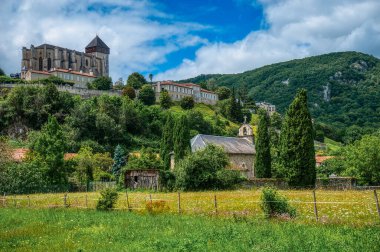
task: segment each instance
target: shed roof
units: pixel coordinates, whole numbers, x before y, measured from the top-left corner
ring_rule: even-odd
[[[191,139],[191,144],[192,152],[205,148],[207,145],[212,144],[222,147],[226,153],[233,154],[254,154],[256,153],[254,144],[253,144],[246,138],[232,137],[228,137],[208,135],[199,134]]]

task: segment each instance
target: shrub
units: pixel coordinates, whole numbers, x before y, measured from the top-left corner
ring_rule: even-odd
[[[188,110],[193,108],[195,103],[193,97],[189,96],[184,97],[180,102],[180,105],[183,109]]]
[[[98,201],[97,204],[96,209],[99,210],[111,210],[114,206],[115,205],[118,198],[118,194],[116,190],[111,188],[106,188],[100,192],[101,196]]]
[[[278,191],[274,188],[269,187],[265,187],[262,191],[261,200],[261,207],[264,212],[265,216],[268,218],[277,217],[283,215],[288,215],[292,218],[296,216],[296,209],[288,204],[288,202],[286,198],[278,193]]]
[[[233,187],[240,177],[239,173],[231,171],[225,170],[229,163],[228,157],[222,148],[212,145],[208,145],[205,149],[195,152],[181,160],[175,168],[176,188],[183,190],[195,190],[218,189],[223,189]]]
[[[123,96],[128,96],[131,100],[135,99],[136,95],[136,93],[134,89],[130,86],[125,86],[127,87],[123,88],[122,93]]]
[[[165,203],[167,202],[163,200],[160,200],[156,201],[148,202],[146,205],[146,209],[148,213],[153,214],[161,213],[166,212],[169,210],[169,206]]]

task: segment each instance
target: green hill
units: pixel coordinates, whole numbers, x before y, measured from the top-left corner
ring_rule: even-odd
[[[221,86],[234,87],[238,88],[246,84],[249,90],[249,98],[258,101],[266,101],[276,105],[278,111],[283,114],[299,88],[304,88],[308,90],[309,102],[309,107],[313,117],[317,122],[325,124],[334,129],[340,136],[344,135],[344,130],[351,126],[358,125],[362,131],[372,131],[380,126],[380,60],[372,56],[356,52],[339,52],[289,61],[266,66],[239,74],[233,74],[201,75],[184,81],[199,83],[203,81]]]

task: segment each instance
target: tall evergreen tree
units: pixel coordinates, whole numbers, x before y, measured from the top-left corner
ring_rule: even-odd
[[[235,90],[233,87],[229,102],[228,111],[227,116],[228,114],[228,119],[229,119],[235,122],[242,122],[243,116],[242,111],[242,107],[239,100],[237,98],[236,100]]]
[[[184,114],[178,119],[176,120],[173,133],[175,159],[177,163],[179,160],[184,158],[186,154],[189,150],[190,144],[190,132],[188,124],[187,118]]]
[[[121,168],[125,165],[125,152],[121,145],[118,144],[115,149],[114,158],[113,157],[114,162],[112,166],[112,174],[116,177],[116,181],[118,181],[117,177],[120,175]]]
[[[269,118],[266,112],[267,111],[259,110],[259,119],[257,136],[256,141],[256,152],[255,169],[255,173],[257,177],[262,178],[271,178],[271,163],[270,142],[270,138],[268,130],[269,126]]]
[[[161,141],[160,152],[160,156],[163,161],[164,165],[164,168],[167,169],[170,167],[170,152],[173,151],[173,134],[174,122],[173,117],[169,114],[168,114],[163,128]]]
[[[305,89],[300,89],[287,111],[283,124],[280,139],[280,163],[285,170],[285,174],[291,186],[314,186],[316,178],[315,161],[315,155],[313,133],[313,127],[311,117],[307,105],[307,93]]]

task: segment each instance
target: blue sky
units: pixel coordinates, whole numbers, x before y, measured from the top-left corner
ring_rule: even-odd
[[[56,1],[41,0],[2,0],[0,11],[0,66],[8,73],[20,72],[21,52],[22,47],[47,43],[80,51],[98,34],[111,49],[110,62],[110,74],[114,81],[121,77],[125,80],[134,71],[142,73],[146,76],[150,73],[154,73],[154,80],[177,80],[196,76],[200,74],[223,73],[238,73],[277,62],[337,51],[359,51],[380,57],[380,1],[376,0],[198,0],[63,0]]]

